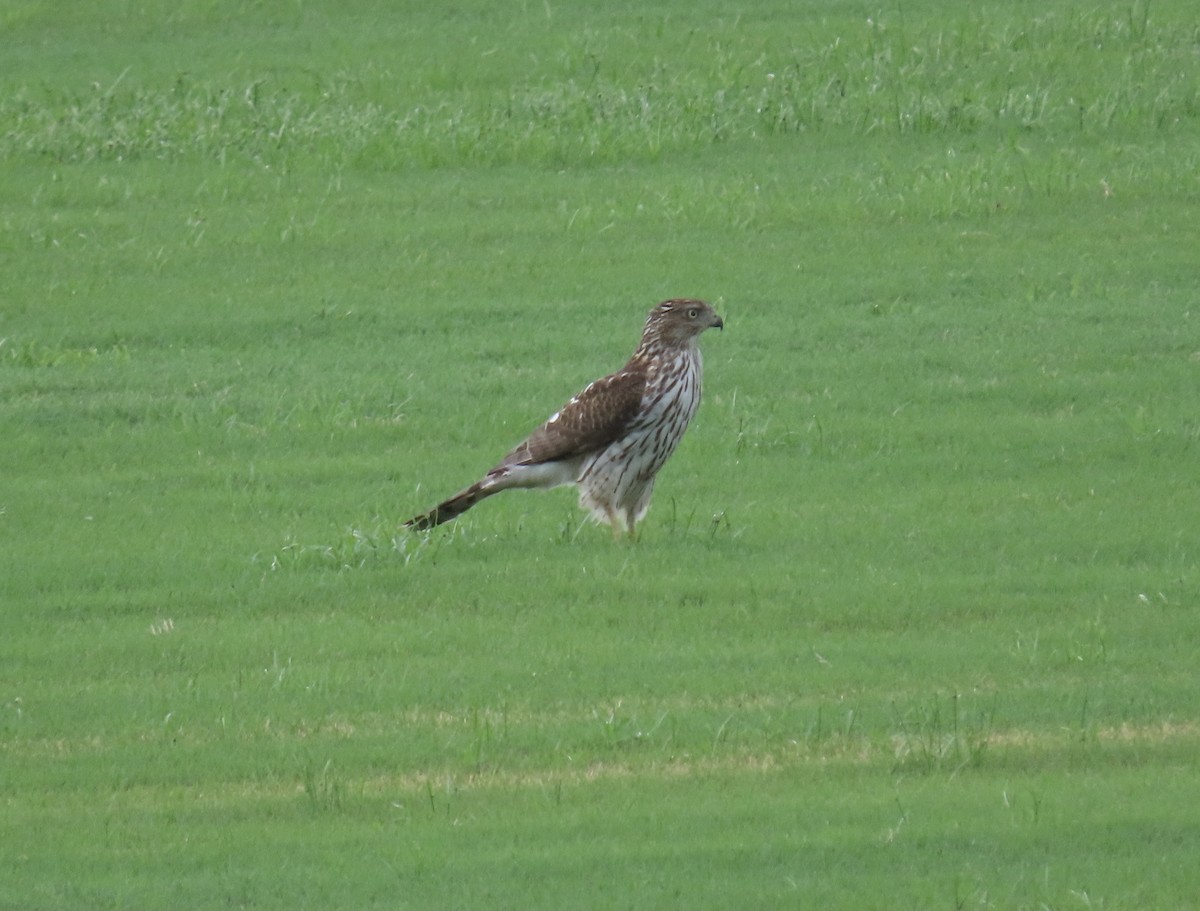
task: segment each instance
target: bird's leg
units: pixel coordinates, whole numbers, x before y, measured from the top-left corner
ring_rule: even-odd
[[[626,520],[625,527],[627,540],[635,544],[639,541],[639,535],[636,524],[636,519],[632,509],[626,513]]]
[[[612,531],[614,541],[619,541],[624,531],[624,527],[617,510],[612,505],[605,505],[605,511],[608,522]]]
[[[608,505],[606,512],[610,526],[612,529],[614,542],[625,540],[637,542],[637,534],[635,524],[632,515]]]

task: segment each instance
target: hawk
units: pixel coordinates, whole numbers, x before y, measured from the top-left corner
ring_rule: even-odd
[[[702,356],[697,344],[700,333],[709,328],[723,329],[723,321],[707,302],[691,299],[669,299],[651,309],[637,349],[621,369],[588,385],[510,452],[481,479],[404,525],[423,531],[453,519],[487,497],[512,488],[546,489],[570,483],[578,487],[580,506],[613,528],[614,534],[632,533],[648,508],[656,475],[675,449],[697,409],[701,395]]]

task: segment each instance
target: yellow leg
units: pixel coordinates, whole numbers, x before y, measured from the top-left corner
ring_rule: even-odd
[[[627,538],[635,543],[638,539],[638,535],[636,527],[636,519],[632,511],[626,511],[624,518],[623,527]]]
[[[606,505],[605,510],[608,523],[612,531],[614,541],[619,541],[623,529],[616,509],[610,505]]]

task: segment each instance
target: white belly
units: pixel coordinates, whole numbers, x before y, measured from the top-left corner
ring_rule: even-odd
[[[581,465],[578,480],[581,504],[602,521],[619,521],[629,529],[641,518],[648,507],[656,474],[674,451],[700,402],[702,366],[698,349],[680,354],[653,377],[644,392],[639,416],[622,437]]]

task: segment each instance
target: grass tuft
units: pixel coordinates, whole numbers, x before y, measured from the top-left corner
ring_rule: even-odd
[[[983,761],[994,729],[995,702],[973,719],[961,717],[961,697],[957,692],[945,698],[935,694],[930,700],[903,712],[893,705],[898,732],[891,736],[897,769],[919,771],[925,773],[948,770],[955,774],[967,768],[978,768]]]
[[[319,569],[343,571],[366,568],[384,562],[407,567],[431,556],[455,537],[462,537],[465,531],[457,527],[448,535],[423,535],[404,528],[402,522],[376,517],[368,523],[346,527],[329,538],[327,543],[303,543],[290,535],[278,551],[253,556],[255,565],[265,565],[272,571]]]

